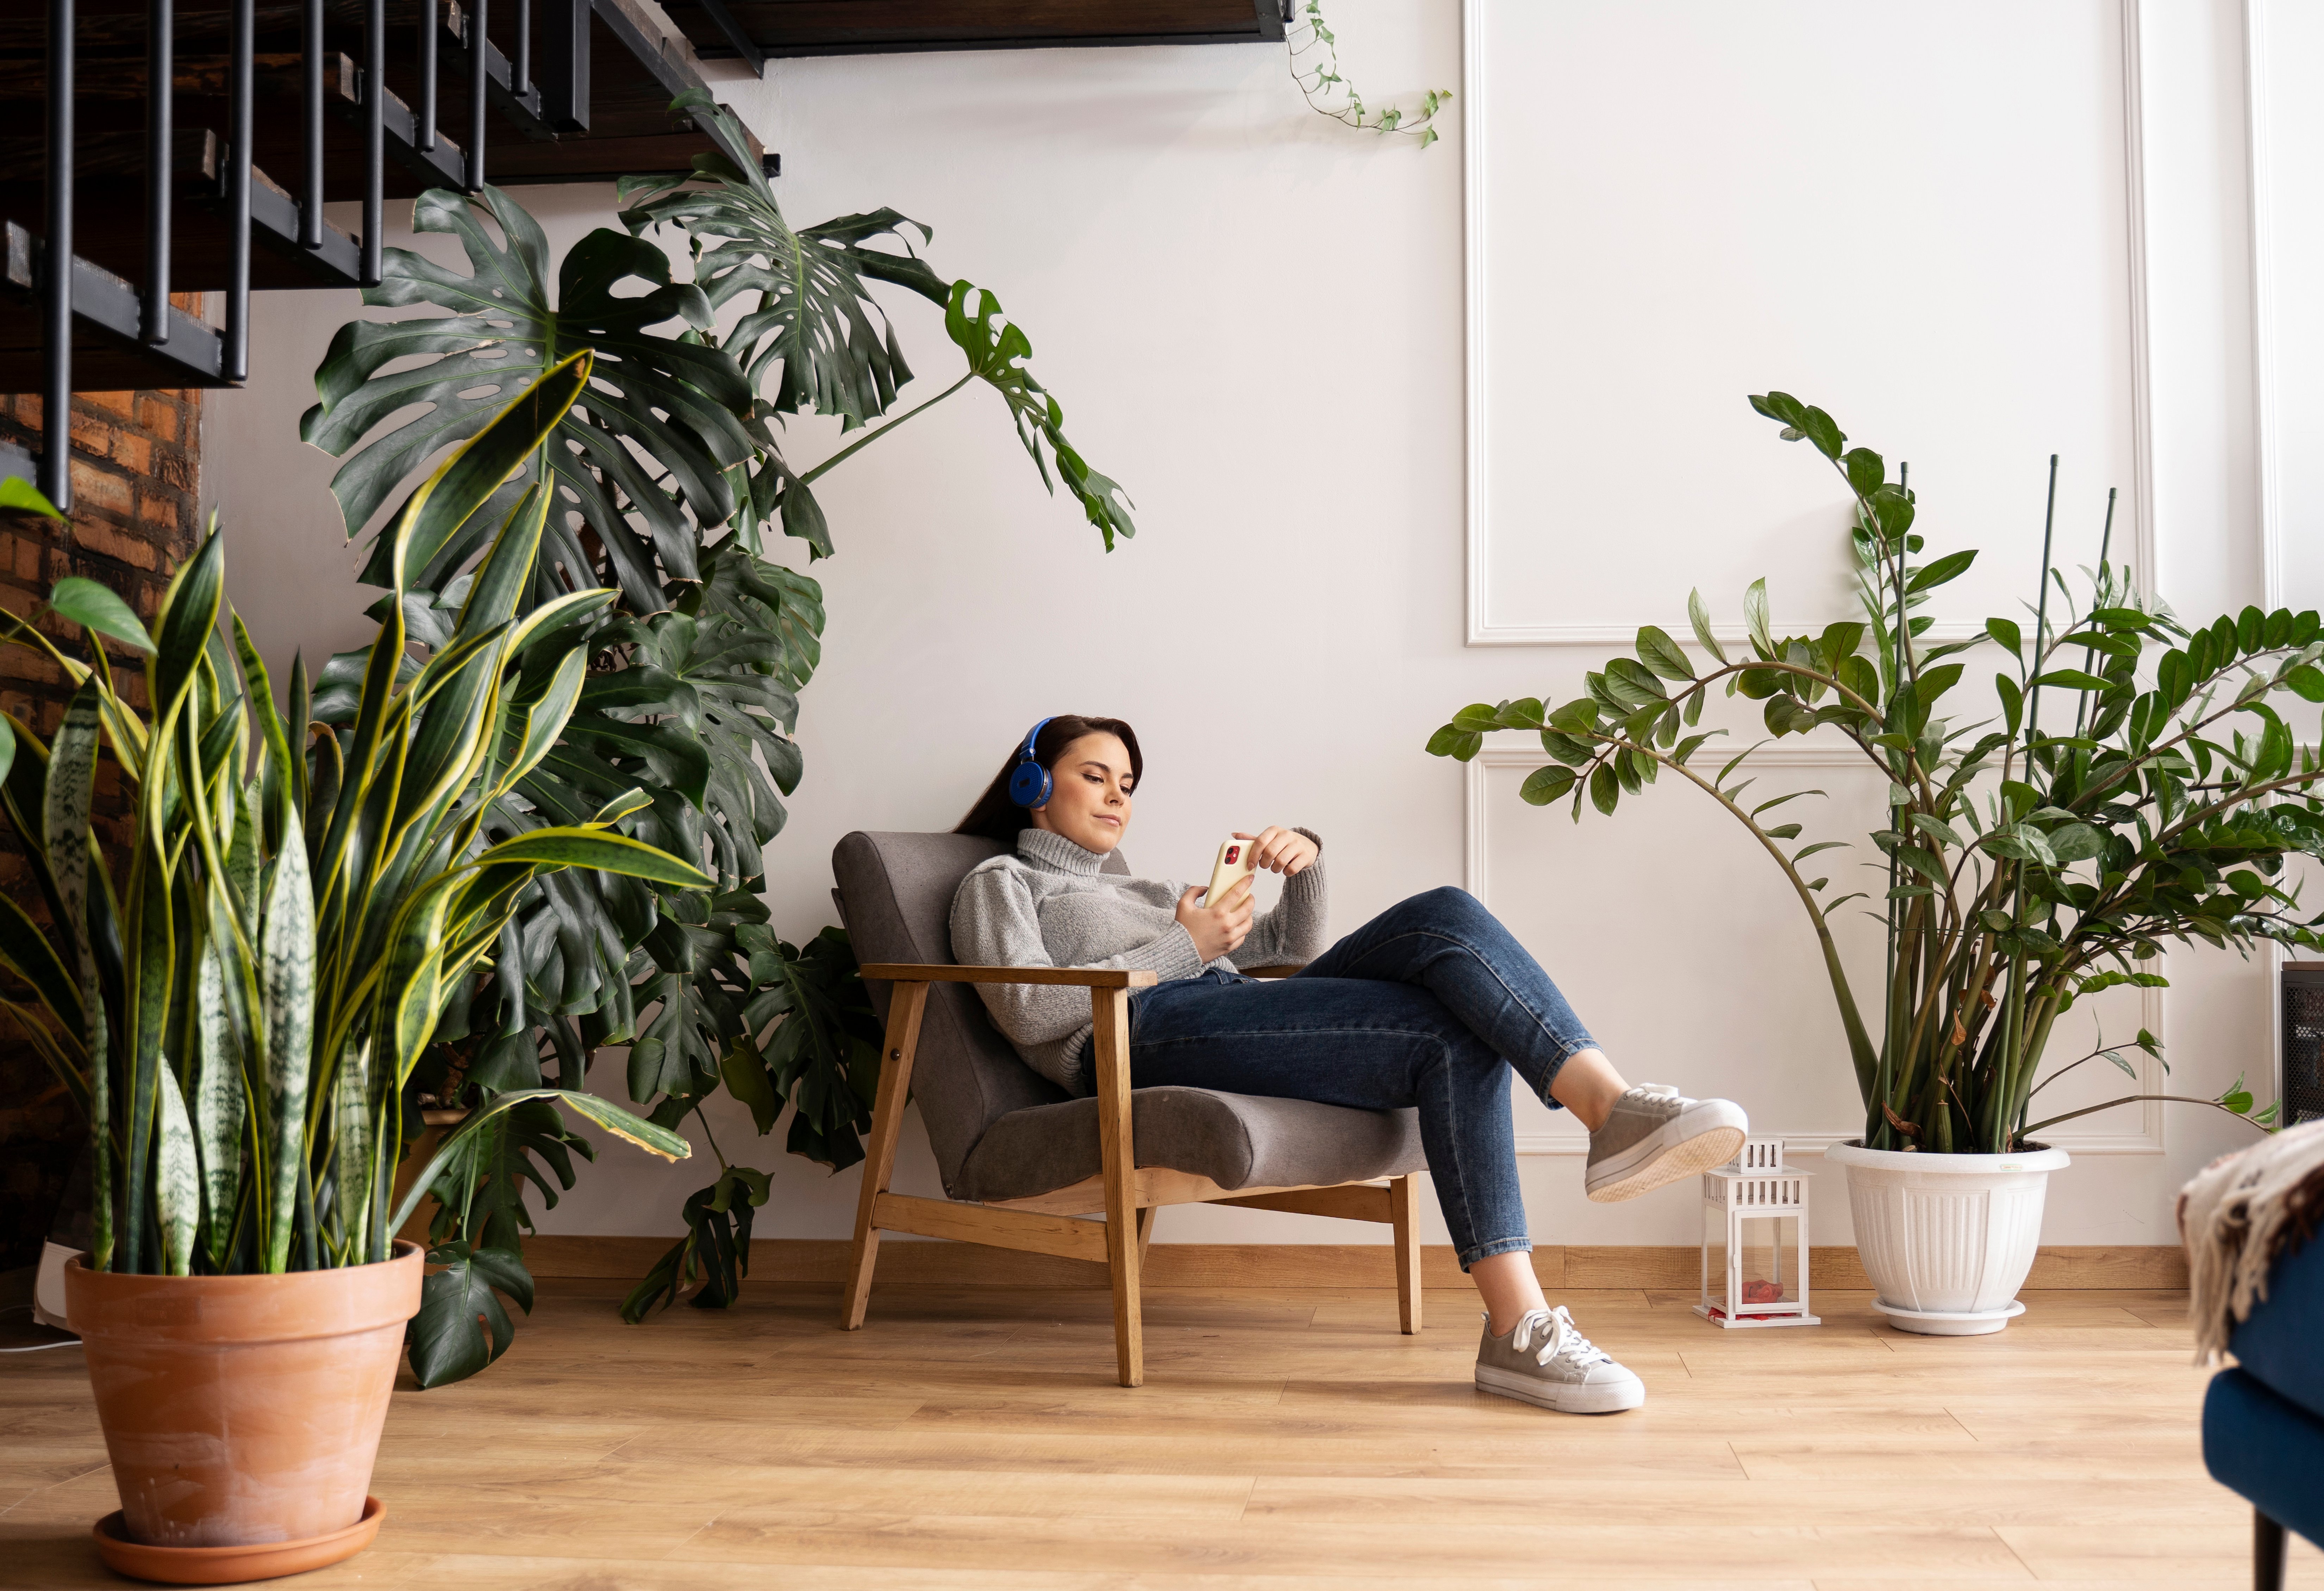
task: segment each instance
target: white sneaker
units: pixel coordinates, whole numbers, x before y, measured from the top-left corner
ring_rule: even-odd
[[[1591,1134],[1585,1172],[1586,1196],[1594,1202],[1618,1202],[1730,1161],[1741,1150],[1748,1133],[1748,1117],[1740,1106],[1727,1099],[1694,1100],[1663,1084],[1631,1087],[1616,1103],[1604,1124]]]
[[[1606,1413],[1638,1408],[1646,1400],[1642,1380],[1593,1345],[1574,1327],[1564,1306],[1528,1311],[1505,1337],[1492,1336],[1488,1315],[1474,1373],[1478,1389],[1565,1413]]]

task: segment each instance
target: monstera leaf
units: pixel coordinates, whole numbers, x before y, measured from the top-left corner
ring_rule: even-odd
[[[621,724],[622,733],[666,735],[702,760],[700,807],[712,820],[706,830],[719,874],[731,880],[761,872],[758,849],[779,833],[787,816],[779,795],[795,790],[801,769],[799,751],[788,734],[796,725],[798,700],[791,689],[770,671],[782,649],[778,640],[727,616],[668,612],[615,626],[613,635],[635,646],[629,668],[595,679],[582,695],[583,708],[654,716],[650,725]],[[612,728],[611,719],[583,720]]]
[[[737,940],[749,954],[752,976],[761,992],[748,1009],[745,1019],[760,1031],[780,1016],[762,1049],[775,1098],[787,1099],[795,1106],[787,1150],[839,1170],[862,1160],[861,1133],[870,1126],[883,1031],[862,984],[849,939],[843,929],[827,928],[802,948],[781,941],[762,926],[738,930]]]
[[[1007,402],[1019,438],[1054,495],[1055,488],[1039,444],[1046,440],[1056,460],[1057,478],[1081,504],[1090,523],[1100,530],[1106,550],[1112,550],[1117,534],[1125,538],[1135,535],[1128,499],[1117,483],[1091,469],[1063,435],[1063,408],[1019,362],[1031,355],[1030,341],[1015,323],[1001,319],[1001,305],[991,292],[962,281],[953,285],[946,301],[945,324],[948,335],[968,357],[972,374],[994,388]]]
[[[533,1300],[533,1280],[521,1260],[521,1234],[534,1225],[523,1196],[526,1183],[535,1187],[548,1208],[575,1184],[572,1153],[595,1159],[588,1141],[567,1131],[555,1105],[536,1097],[489,1114],[473,1131],[455,1138],[428,1189],[439,1203],[429,1226],[429,1263],[445,1268],[424,1281],[421,1309],[406,1332],[414,1374],[423,1390],[473,1375],[505,1353],[514,1336],[513,1326],[493,1293],[506,1293],[529,1313]]]
[[[593,634],[593,643],[619,659],[619,665],[589,676],[564,738],[518,787],[538,810],[562,822],[634,787],[651,794],[632,833],[700,856],[706,846],[724,888],[761,873],[759,848],[779,832],[787,817],[780,798],[796,788],[802,764],[793,739],[798,697],[820,661],[821,587],[810,578],[759,559],[728,541],[704,559],[704,578],[668,611],[613,619]]]
[[[597,583],[596,567],[567,518],[575,513],[595,535],[628,605],[642,613],[664,606],[663,580],[696,578],[700,525],[723,523],[736,507],[726,471],[753,458],[751,393],[735,363],[715,346],[687,334],[708,328],[714,306],[698,286],[672,282],[669,259],[654,244],[613,229],[596,229],[564,256],[551,291],[549,245],[537,223],[505,194],[488,186],[478,199],[431,190],[415,203],[414,230],[454,235],[468,256],[465,273],[405,250],[386,250],[383,281],[364,295],[367,305],[433,305],[451,315],[344,325],[316,375],[319,402],[302,418],[301,437],[333,455],[350,455],[332,482],[350,536],[356,534],[434,453],[477,430],[518,392],[581,347],[597,351],[593,381],[527,470],[503,487],[498,513],[488,507],[409,578],[412,587],[438,589],[465,563],[541,467],[551,475],[567,511],[551,514],[536,586],[542,597],[558,587],[557,565],[569,582]],[[416,404],[425,411],[365,444],[374,428]],[[364,579],[387,584],[377,555]],[[493,220],[505,243],[494,243],[479,217]],[[627,520],[630,513],[645,522],[643,541]]]
[[[713,1184],[688,1196],[682,1211],[688,1235],[667,1252],[625,1299],[619,1312],[626,1322],[639,1324],[655,1307],[667,1307],[689,1287],[697,1289],[692,1300],[696,1308],[723,1308],[734,1301],[748,1269],[750,1239],[756,1208],[765,1204],[771,1192],[769,1176],[748,1167],[731,1166]]]
[[[672,104],[712,137],[718,153],[696,156],[690,174],[625,179],[618,197],[651,196],[621,216],[634,233],[666,224],[684,228],[697,252],[697,279],[715,308],[753,292],[758,302],[724,338],[770,415],[814,412],[839,416],[844,433],[890,412],[899,387],[911,379],[890,322],[868,293],[866,279],[900,285],[945,308],[947,333],[968,358],[969,373],[944,392],[887,423],[898,424],[979,379],[1002,394],[1021,442],[1053,494],[1061,480],[1111,550],[1116,538],[1135,534],[1129,501],[1117,483],[1092,469],[1063,435],[1063,407],[1020,365],[1032,348],[1021,328],[1001,319],[997,298],[964,281],[948,283],[916,256],[866,246],[872,240],[915,228],[927,243],[933,231],[885,208],[794,232],[744,143],[739,124],[705,93],[691,90]],[[758,425],[758,466],[730,476],[746,535],[755,538],[759,521],[779,516],[784,533],[807,541],[813,558],[833,553],[826,521],[810,489],[812,481],[873,438],[866,436],[801,476],[784,464],[771,432]],[[1042,444],[1056,460],[1053,479]]]
[[[427,1262],[442,1268],[423,1281],[421,1307],[406,1330],[413,1376],[422,1390],[431,1389],[472,1376],[499,1358],[512,1344],[515,1328],[497,1294],[504,1292],[529,1314],[534,1293],[532,1278],[512,1252],[457,1242],[429,1248]]]
[[[932,230],[888,208],[840,217],[801,232],[791,229],[733,116],[702,90],[681,94],[670,107],[709,134],[718,152],[696,156],[689,174],[625,179],[617,190],[617,204],[641,194],[658,196],[622,212],[622,220],[636,234],[666,223],[684,228],[700,251],[696,279],[715,308],[749,292],[759,294],[757,305],[723,339],[770,412],[789,414],[807,410],[838,416],[849,430],[886,412],[911,375],[886,314],[868,294],[866,278],[901,284],[941,305],[947,285],[922,260],[865,245],[882,236],[902,242],[908,227],[930,242]]]
[[[594,1160],[594,1152],[586,1140],[568,1131],[554,1105],[533,1098],[491,1115],[476,1131],[457,1141],[455,1152],[447,1156],[429,1191],[439,1202],[430,1227],[430,1243],[440,1244],[461,1234],[472,1235],[480,1246],[513,1253],[521,1248],[521,1232],[533,1226],[524,1196],[525,1184],[533,1185],[546,1207],[555,1207],[560,1192],[574,1186],[573,1152]]]
[[[725,964],[738,949],[748,958],[748,984],[756,990],[742,1011],[739,1036],[729,1043],[716,1077],[696,1085],[696,1095],[724,1085],[752,1111],[760,1133],[770,1132],[786,1102],[795,1106],[787,1149],[840,1170],[863,1159],[859,1136],[869,1124],[881,1035],[844,930],[830,927],[802,948],[779,940],[765,925],[763,907],[752,920],[727,926]],[[722,1308],[734,1300],[746,1271],[753,1213],[769,1197],[768,1178],[748,1167],[730,1166],[715,1183],[688,1197],[683,1210],[688,1235],[666,1253],[623,1301],[622,1316],[633,1323],[694,1287],[696,1308]],[[674,1092],[654,1114],[674,1117],[694,1107],[695,1097]],[[632,1093],[642,1101],[640,1080],[633,1052]]]

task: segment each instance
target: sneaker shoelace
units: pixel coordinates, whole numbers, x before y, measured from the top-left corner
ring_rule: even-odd
[[[1611,1356],[1595,1346],[1575,1327],[1565,1307],[1528,1311],[1514,1329],[1511,1339],[1513,1350],[1521,1353],[1530,1350],[1537,1335],[1543,1343],[1535,1355],[1536,1364],[1545,1367],[1555,1360],[1563,1359],[1578,1370],[1598,1363],[1613,1363]]]

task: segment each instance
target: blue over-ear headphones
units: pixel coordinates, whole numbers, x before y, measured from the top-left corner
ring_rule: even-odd
[[[1014,804],[1028,809],[1046,805],[1052,792],[1051,772],[1038,760],[1036,749],[1038,735],[1052,718],[1045,717],[1035,725],[1025,739],[1009,782],[1008,793]]]

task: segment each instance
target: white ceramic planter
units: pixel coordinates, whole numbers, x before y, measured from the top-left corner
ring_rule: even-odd
[[[1845,1167],[1859,1257],[1877,1290],[1876,1306],[1901,1329],[1929,1335],[1978,1335],[2000,1331],[2024,1306],[2015,1299],[2036,1254],[2048,1175],[2070,1164],[2064,1151],[2041,1146],[2005,1156],[1868,1151],[1853,1141],[1827,1150],[1826,1162]]]

